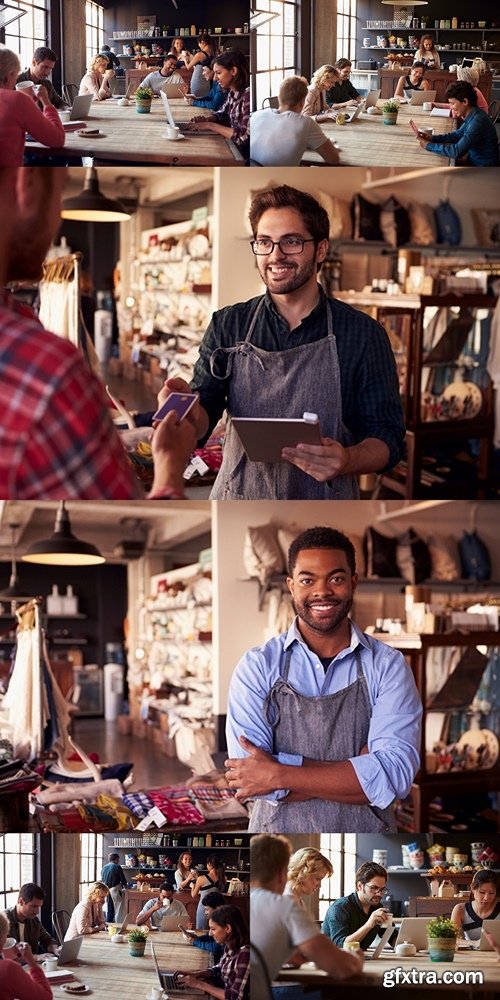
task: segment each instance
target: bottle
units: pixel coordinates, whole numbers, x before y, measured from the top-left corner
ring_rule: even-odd
[[[452,29],[455,30],[457,29],[458,25],[458,20],[456,16],[455,15],[452,19],[451,24]]]
[[[245,22],[243,26],[243,31],[246,35],[249,31],[249,23],[247,22]]]
[[[205,846],[208,847],[212,847],[212,837],[211,833],[207,833],[205,840]]]
[[[195,24],[191,24],[190,28],[190,32],[191,36],[196,36],[196,26]]]

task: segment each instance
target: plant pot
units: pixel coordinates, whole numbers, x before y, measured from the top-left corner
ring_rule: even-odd
[[[383,112],[383,123],[387,125],[396,125],[398,116],[398,112]]]
[[[129,942],[129,955],[132,957],[143,957],[145,952],[146,941],[140,942]]]
[[[434,938],[428,937],[428,942],[429,956],[431,961],[440,962],[450,962],[454,960],[455,953],[456,939],[454,938]]]
[[[141,114],[145,114],[150,113],[151,107],[151,99],[147,100],[136,99],[136,111]]]

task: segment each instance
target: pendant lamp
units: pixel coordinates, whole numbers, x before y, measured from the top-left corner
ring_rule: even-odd
[[[0,591],[0,602],[5,602],[22,603],[29,600],[36,595],[27,593],[28,588],[21,586],[17,572],[16,541],[16,532],[19,527],[19,523],[9,523],[8,527],[11,529],[11,570],[9,586]]]
[[[62,219],[71,219],[76,221],[95,222],[117,222],[129,220],[131,217],[130,213],[120,201],[109,198],[100,192],[97,170],[93,167],[86,170],[84,188],[77,196],[63,200],[61,214]]]
[[[23,561],[47,565],[72,566],[86,566],[95,565],[105,562],[105,558],[95,546],[76,537],[72,532],[68,513],[65,506],[65,502],[61,501],[57,514],[53,536],[33,543],[22,557]]]

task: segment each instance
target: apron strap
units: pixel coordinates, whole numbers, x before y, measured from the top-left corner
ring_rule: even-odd
[[[250,339],[256,324],[259,315],[264,305],[264,295],[258,301],[250,318],[250,322],[245,339],[228,348],[218,347],[213,351],[210,357],[210,371],[213,378],[223,381],[229,378],[232,373],[234,354],[244,352],[244,346],[248,344],[251,348]],[[217,364],[217,360],[220,359],[222,368],[223,366],[222,362],[225,357],[226,363],[224,372],[220,375],[216,370]],[[264,370],[264,363],[258,354],[254,353],[253,356],[258,362],[261,368]]]

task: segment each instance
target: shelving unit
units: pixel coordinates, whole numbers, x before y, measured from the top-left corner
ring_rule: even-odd
[[[411,28],[394,25],[392,28],[374,28],[365,26],[360,30],[373,32],[377,34],[402,33],[419,37],[423,34],[429,33],[435,38],[437,52],[452,56],[456,53],[471,53],[472,57],[479,56],[500,57],[500,29],[476,28]],[[413,55],[417,51],[417,47],[389,45],[385,46],[375,45],[363,46],[364,51],[381,51],[386,53],[393,52],[399,54],[409,53]],[[478,45],[463,39],[464,35],[481,36]],[[489,45],[486,36],[493,36],[491,40],[496,44],[493,50]],[[452,42],[448,41],[448,36],[452,37]],[[459,39],[455,40],[456,36],[463,36]],[[459,43],[464,42],[463,46]]]

